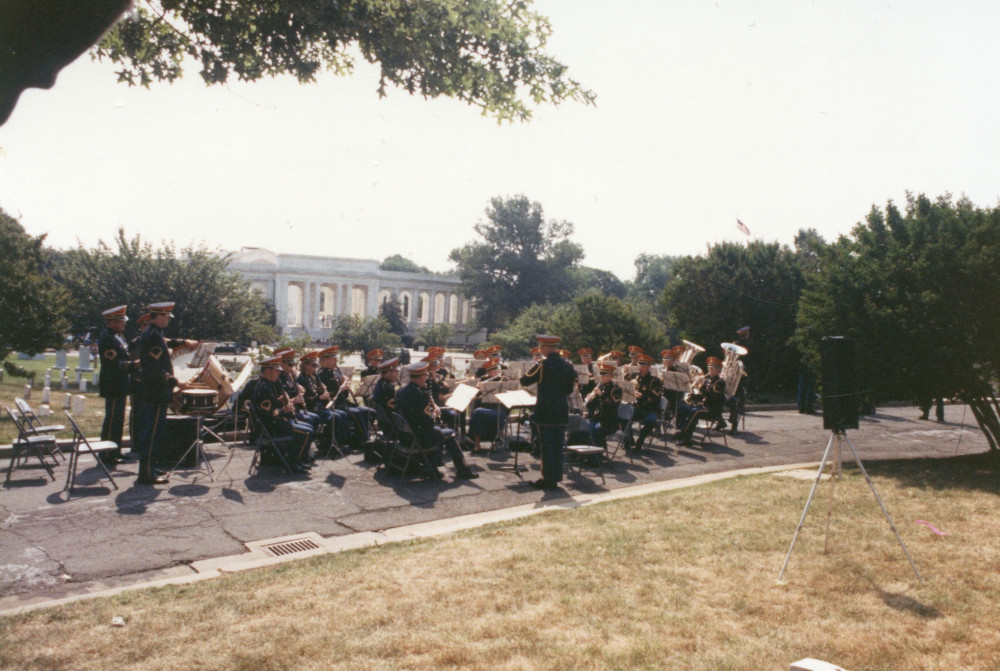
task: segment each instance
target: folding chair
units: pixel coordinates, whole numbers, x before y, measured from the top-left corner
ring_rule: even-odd
[[[262,459],[261,454],[263,449],[270,448],[277,456],[288,474],[294,473],[283,452],[281,447],[287,447],[291,444],[292,436],[283,436],[275,437],[271,435],[262,422],[251,404],[248,408],[248,413],[251,436],[254,447],[254,455],[247,473],[252,475],[256,467],[258,471]]]
[[[12,453],[6,476],[5,485],[10,481],[13,470],[18,462],[23,459],[26,461],[29,452],[34,454],[46,470],[54,482],[56,479],[53,471],[45,458],[57,441],[53,435],[31,435],[25,429],[21,421],[10,407],[4,407],[18,432],[18,436],[12,443]]]
[[[621,449],[634,444],[634,438],[632,434],[632,425],[635,409],[633,405],[625,403],[621,403],[618,408],[619,430],[611,438],[617,440],[614,451],[609,455],[609,461],[613,462],[616,456]],[[625,451],[629,458],[630,463],[634,465],[634,460],[632,455],[632,451],[629,446]]]
[[[65,426],[60,424],[44,425],[30,405],[24,398],[16,398],[15,403],[22,419],[22,423],[25,430],[28,435],[37,435],[57,433],[66,430]],[[54,441],[50,445],[49,452],[57,461],[65,458]]]
[[[119,489],[108,469],[99,457],[99,453],[118,450],[118,445],[112,441],[89,441],[80,429],[70,412],[64,411],[73,429],[73,441],[69,457],[69,466],[66,483],[63,491],[68,491],[71,496],[75,485],[76,475],[80,454],[84,452],[88,453],[94,457],[97,464],[111,482],[114,488]]]
[[[723,419],[721,414],[717,415],[703,414],[696,419],[700,423],[703,433],[698,445],[700,448],[707,442],[712,443],[711,438],[712,435],[722,435],[725,446],[728,448],[728,443],[725,431],[716,429],[717,424]]]
[[[393,425],[398,439],[391,447],[384,462],[386,470],[393,467],[399,460],[403,460],[403,465],[400,471],[400,478],[406,478],[411,464],[416,463],[423,469],[427,476],[437,480],[438,470],[431,465],[430,456],[437,448],[423,446],[404,417],[399,412],[393,412],[392,417]]]
[[[578,473],[582,473],[582,468],[588,468],[597,471],[602,480],[602,485],[606,484],[604,473],[605,462],[610,463],[606,446],[594,445],[594,436],[590,426],[590,422],[580,415],[570,415],[567,427],[567,434],[580,434],[586,432],[590,434],[588,444],[568,444],[565,449],[571,458],[567,462],[570,468],[576,467]]]

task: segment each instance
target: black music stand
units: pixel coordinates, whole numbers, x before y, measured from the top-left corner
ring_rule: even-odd
[[[491,446],[490,455],[496,446],[502,445],[513,454],[514,461],[512,466],[498,466],[499,470],[511,470],[520,477],[520,472],[527,470],[527,466],[518,464],[520,450],[510,450],[510,434],[511,420],[515,410],[520,411],[520,415],[516,421],[518,438],[520,437],[521,423],[524,411],[533,409],[537,399],[526,391],[520,389],[497,393],[496,398],[507,410],[507,415],[501,427],[501,420],[498,415],[498,427],[497,436]]]

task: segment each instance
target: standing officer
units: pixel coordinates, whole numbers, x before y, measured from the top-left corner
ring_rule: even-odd
[[[168,482],[167,476],[153,471],[153,466],[162,435],[167,406],[173,401],[173,390],[177,383],[174,373],[167,342],[163,334],[173,316],[174,302],[160,302],[149,305],[148,310],[152,316],[149,328],[140,341],[140,363],[142,386],[140,393],[142,402],[139,440],[140,462],[137,483],[142,484],[163,484]]]
[[[139,459],[139,436],[141,432],[141,421],[142,391],[140,358],[141,360],[141,340],[150,327],[152,315],[146,312],[135,321],[140,331],[128,343],[129,358],[135,363],[130,379],[129,391],[131,407],[129,421],[130,449],[128,459],[135,460]]]
[[[108,466],[113,466],[123,458],[121,450],[123,439],[126,401],[129,393],[130,379],[130,372],[134,365],[129,359],[128,346],[122,334],[128,321],[125,304],[104,311],[102,315],[106,321],[106,329],[99,338],[98,347],[100,356],[99,393],[105,401],[105,415],[102,426],[101,441],[114,441],[118,447],[114,452],[102,452],[100,457]]]
[[[537,384],[537,391],[534,420],[538,427],[542,464],[542,478],[532,484],[539,489],[556,489],[563,476],[563,451],[566,426],[568,422],[568,407],[567,398],[572,392],[577,379],[576,371],[571,364],[560,356],[558,348],[559,336],[540,334],[535,336],[544,358],[520,378],[520,385],[525,386]]]

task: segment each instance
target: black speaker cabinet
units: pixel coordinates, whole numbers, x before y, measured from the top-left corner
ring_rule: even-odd
[[[156,465],[171,468],[175,466],[191,445],[195,442],[197,431],[197,421],[195,417],[174,415],[168,415],[164,418],[163,433],[155,458]],[[193,467],[197,466],[195,450],[191,451],[179,465],[185,467]]]
[[[859,403],[855,356],[855,341],[851,338],[828,336],[823,338],[820,343],[823,414],[824,429],[839,431],[858,428],[858,411]]]

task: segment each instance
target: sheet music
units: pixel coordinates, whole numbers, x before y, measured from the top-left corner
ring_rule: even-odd
[[[518,389],[495,394],[497,399],[507,408],[510,409],[516,407],[533,407],[536,402],[536,398],[523,389]]]
[[[479,392],[479,388],[461,383],[457,385],[445,404],[446,407],[451,408],[459,412],[464,412]]]
[[[377,374],[372,374],[362,378],[357,390],[356,394],[365,397],[370,396],[373,388],[381,376]]]
[[[623,381],[618,383],[623,392],[623,397],[622,402],[632,404],[636,403],[636,383],[632,379],[627,381]]]
[[[585,410],[582,396],[578,388],[574,388],[573,392],[569,395],[568,399],[569,407],[577,410],[581,412]]]
[[[674,391],[687,392],[690,386],[690,378],[688,374],[684,372],[674,371],[668,371],[662,374],[662,379],[665,389]]]

